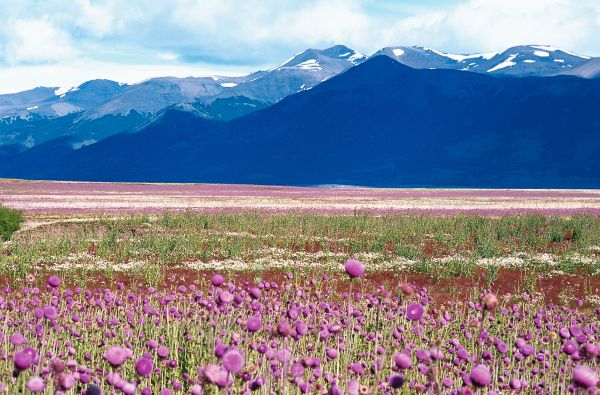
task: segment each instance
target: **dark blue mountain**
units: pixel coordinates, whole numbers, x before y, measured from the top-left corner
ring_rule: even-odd
[[[288,97],[273,106],[227,122],[208,121],[186,112],[171,110],[139,132],[120,134],[76,150],[64,143],[58,147],[49,142],[25,152],[0,166],[0,176],[11,177],[73,180],[249,183],[293,185],[346,184],[373,186],[579,188],[600,186],[600,81],[566,76],[548,77],[499,78],[487,75],[450,70],[415,70],[383,56],[373,58],[311,89]]]

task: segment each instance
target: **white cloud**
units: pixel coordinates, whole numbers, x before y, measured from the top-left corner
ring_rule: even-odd
[[[71,42],[69,35],[47,19],[15,19],[7,23],[6,30],[11,33],[7,37],[4,47],[4,58],[9,64],[32,63],[41,63],[62,61],[71,59],[76,55],[76,51]]]
[[[0,74],[0,94],[17,92],[33,88],[38,86],[57,87],[63,92],[84,82],[94,79],[107,79],[130,84],[139,82],[153,77],[162,76],[185,77],[196,77],[213,75],[232,76],[246,74],[254,70],[249,69],[221,67],[182,65],[137,65],[103,62],[82,59],[64,63],[17,66],[3,68]]]
[[[11,85],[9,75],[24,83],[29,79],[48,85],[54,80],[65,81],[72,72],[74,84],[83,74],[73,65],[90,65],[90,79],[93,71],[117,80],[129,81],[137,79],[122,70],[154,70],[158,73],[173,74],[180,70],[208,70],[212,73],[219,70],[241,72],[278,64],[292,53],[308,48],[323,48],[333,44],[345,44],[368,54],[387,45],[422,45],[450,52],[472,52],[495,51],[519,44],[548,44],[594,56],[600,56],[600,0],[463,0],[454,6],[445,0],[421,2],[417,0],[377,0],[377,7],[373,7],[373,0],[199,0],[150,1],[144,0],[1,0],[0,11],[4,24],[0,26],[0,62],[7,66],[0,71],[0,82]],[[39,72],[50,74],[38,76],[38,71],[23,66],[33,64],[44,65]],[[18,69],[30,74],[21,78],[15,74]],[[145,71],[139,73],[137,80],[149,77]],[[45,63],[55,63],[61,67],[47,68]],[[109,74],[102,67],[114,68],[115,72]]]
[[[174,53],[170,52],[160,52],[156,54],[156,57],[161,60],[168,61],[174,61],[178,59],[178,55]]]
[[[109,1],[104,3],[93,3],[89,0],[75,0],[73,1],[79,8],[79,13],[72,13],[71,15],[76,25],[86,31],[97,37],[101,38],[111,34],[123,27],[123,21],[118,18],[119,13],[117,8],[117,4],[113,1]]]
[[[386,34],[388,42],[391,37],[399,42],[419,43],[427,45],[436,45],[448,50],[457,49],[465,51],[480,51],[501,50],[511,46],[522,44],[550,44],[570,49],[590,51],[600,55],[600,44],[594,38],[600,34],[600,26],[597,20],[600,15],[600,10],[595,0],[578,0],[577,2],[564,0],[468,0],[447,11],[424,13],[398,21]]]

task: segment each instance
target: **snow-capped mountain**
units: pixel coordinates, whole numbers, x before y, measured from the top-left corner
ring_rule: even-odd
[[[338,45],[324,50],[310,49],[295,55],[278,66],[267,71],[250,75],[246,82],[232,87],[219,94],[215,98],[225,98],[241,96],[268,104],[272,104],[291,94],[309,89],[326,80],[366,60],[366,56],[343,45]]]
[[[0,146],[15,145],[17,150],[30,147],[61,135],[77,136],[81,141],[75,144],[89,143],[130,128],[142,126],[154,118],[159,111],[173,106],[182,111],[190,111],[199,116],[223,120],[232,119],[272,104],[291,94],[311,88],[323,81],[365,60],[365,56],[345,46],[339,45],[324,50],[310,49],[296,55],[275,68],[238,77],[213,76],[180,78],[170,77],[153,78],[137,84],[129,85],[107,80],[93,80],[63,92],[59,88],[41,87],[20,93],[0,95]]]
[[[597,104],[600,93],[600,79],[568,78],[513,78],[451,70],[421,70],[408,67],[384,56],[377,56],[313,88],[288,97],[265,109],[227,122],[218,122],[197,117],[188,112],[165,111],[162,117],[136,133],[123,133],[77,150],[70,149],[69,140],[63,137],[35,147],[0,163],[0,177],[102,181],[245,183],[281,185],[312,185],[335,184],[398,187],[542,188],[600,188],[600,159],[598,155],[600,115]]]
[[[366,56],[343,45],[337,45],[326,49],[310,49],[296,54],[278,66],[239,77],[214,76],[181,78],[169,77],[152,78],[137,84],[129,85],[107,80],[92,80],[71,89],[41,87],[18,93],[0,95],[0,157],[8,152],[19,152],[60,136],[69,136],[74,147],[82,147],[123,131],[138,130],[156,120],[165,109],[173,109],[208,119],[227,121],[270,106],[291,95],[308,90],[366,61]],[[552,76],[565,74],[588,78],[600,77],[600,58],[592,58],[547,45],[515,46],[499,53],[453,54],[429,48],[404,46],[383,48],[370,57],[384,55],[413,69],[452,69],[498,76]]]
[[[591,58],[587,56],[577,54],[548,45],[529,45],[512,47],[502,52],[498,52],[474,54],[455,54],[442,52],[437,50],[423,47],[388,47],[376,52],[373,56],[385,55],[409,67],[420,69],[451,69],[501,75],[524,76],[550,76],[563,74],[588,62]]]
[[[0,117],[15,117],[26,118],[34,114],[49,117],[62,116],[73,113],[91,110],[121,92],[127,89],[127,85],[108,80],[91,80],[68,90],[62,94],[58,88],[39,87],[28,91],[12,94],[0,95]]]
[[[127,114],[132,111],[144,114],[154,114],[165,107],[180,103],[191,102],[200,98],[213,97],[225,90],[227,86],[243,83],[246,77],[229,77],[211,76],[209,77],[191,77],[185,78],[167,77],[153,78],[137,84],[131,85],[126,89],[102,103],[85,115],[91,118],[98,118],[106,115]]]

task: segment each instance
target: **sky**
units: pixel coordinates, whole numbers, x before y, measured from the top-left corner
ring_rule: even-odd
[[[40,86],[59,87],[63,90],[95,78],[106,78],[127,83],[134,83],[155,76],[239,75],[277,65],[294,53],[310,48],[324,48],[342,43],[367,55],[387,46],[420,45],[454,53],[471,53],[497,51],[519,44],[546,44],[593,56],[600,56],[600,1],[594,0],[195,0],[0,0],[0,93],[15,92]]]

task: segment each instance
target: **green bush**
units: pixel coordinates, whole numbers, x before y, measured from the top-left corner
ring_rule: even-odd
[[[19,230],[21,225],[23,221],[23,217],[20,212],[6,207],[0,204],[0,238],[4,240],[8,240],[15,231]]]

